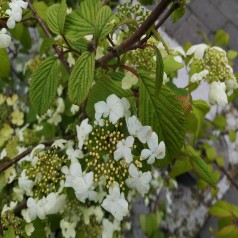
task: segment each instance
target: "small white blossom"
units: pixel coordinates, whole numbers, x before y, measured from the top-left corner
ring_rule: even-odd
[[[32,223],[30,223],[25,226],[25,231],[27,235],[27,236],[31,236],[31,235],[34,231],[35,229]]]
[[[165,83],[169,82],[169,79],[166,73],[164,71],[163,76],[163,84],[167,84]]]
[[[16,23],[16,22],[20,22],[22,18],[22,9],[18,7],[14,6],[10,9],[6,10],[6,12],[5,12],[9,17],[7,21],[7,26],[9,29],[13,29],[15,27]]]
[[[134,75],[134,74],[129,71],[125,74],[125,76],[122,80],[122,89],[126,90],[130,89],[134,84],[135,86],[138,82],[138,77]]]
[[[9,206],[5,205],[7,204],[4,205],[2,210],[1,213],[2,214],[3,214],[7,211],[14,210],[17,205],[17,202],[11,201]]]
[[[11,184],[13,182],[17,175],[16,171],[14,167],[11,167],[7,169],[4,173],[4,175],[6,179],[8,184]]]
[[[225,81],[227,93],[228,97],[229,96],[233,93],[233,90],[238,88],[238,84],[236,80],[230,79],[231,80],[227,80]]]
[[[126,138],[126,140],[124,139],[118,142],[117,145],[117,149],[118,150],[114,151],[114,159],[117,161],[121,159],[122,158],[126,159],[125,160],[128,164],[132,162],[133,158],[133,156],[131,152],[131,150],[133,146],[134,140],[133,136],[130,136]]]
[[[118,120],[124,116],[124,107],[122,104],[121,100],[115,94],[109,95],[106,100],[106,102],[102,101],[98,102],[94,105],[95,109],[95,118],[97,121],[101,119],[102,115],[105,118],[109,116],[109,121],[113,123],[114,124],[116,124]]]
[[[66,153],[68,156],[70,160],[79,159],[85,158],[84,157],[84,155],[82,151],[78,149],[74,150],[73,147],[69,147],[66,151]]]
[[[79,111],[80,107],[77,105],[73,104],[70,109],[71,113],[74,115]]]
[[[147,161],[148,164],[152,164],[155,162],[155,158],[158,159],[163,159],[165,156],[165,145],[163,141],[161,141],[158,145],[158,137],[156,133],[154,132],[153,132],[151,137],[147,142],[149,149],[143,149],[141,153],[141,156],[143,160],[149,158]]]
[[[93,176],[94,176],[93,172],[88,172],[90,173],[83,174],[82,176],[75,178],[72,182],[72,186],[75,192],[75,194],[78,200],[84,203],[86,199],[89,199],[91,201],[96,201],[97,199],[97,192],[93,191],[94,187],[93,186]]]
[[[221,106],[224,106],[229,103],[228,102],[227,96],[225,90],[226,92],[226,86],[224,82],[216,81],[215,81],[211,83],[210,88],[209,95],[209,100],[211,104],[217,104]]]
[[[206,44],[196,44],[198,45],[193,45],[193,46],[189,48],[186,54],[189,55],[190,55],[194,54],[194,58],[197,59],[202,59],[204,55],[205,51],[208,47]]]
[[[209,72],[208,70],[204,70],[198,73],[194,73],[191,77],[190,80],[192,83],[199,82],[206,77]]]
[[[62,231],[63,237],[66,238],[75,238],[76,236],[76,232],[75,227],[76,229],[77,222],[70,222],[66,220],[62,219],[60,222],[60,227]]]
[[[7,156],[7,153],[5,148],[1,151],[0,156],[0,160],[1,160]]]
[[[7,34],[7,30],[4,28],[2,28],[0,32],[0,48],[6,48],[10,46],[11,42],[11,37]]]
[[[123,217],[129,214],[128,206],[128,202],[127,202],[124,197],[124,193],[120,193],[120,190],[119,185],[116,181],[113,186],[109,188],[109,194],[103,201],[102,206],[105,210],[109,212],[114,216],[116,220],[121,221],[122,221]]]
[[[126,122],[127,123],[127,127],[130,134],[131,135],[138,138],[142,143],[146,143],[150,138],[152,134],[152,128],[149,126],[142,126],[141,122],[139,121],[137,117],[133,115],[133,116],[128,118]]]
[[[45,211],[47,215],[51,214],[55,214],[61,211],[63,208],[65,204],[66,196],[65,194],[58,195],[57,193],[52,192],[48,194],[46,198],[46,202],[44,208]]]
[[[34,182],[28,178],[28,176],[26,174],[26,169],[24,169],[21,174],[21,175],[18,180],[19,187],[25,191],[27,195],[32,195],[32,189],[34,185]]]
[[[67,143],[67,140],[61,139],[57,139],[59,140],[55,140],[55,142],[50,146],[53,147],[63,149],[65,148],[65,144]]]
[[[136,189],[142,196],[149,191],[150,186],[149,184],[152,178],[151,172],[145,172],[143,173],[137,169],[135,165],[132,163],[129,168],[129,173],[131,177],[131,178],[126,179],[126,181],[125,181],[128,187]]]
[[[38,159],[38,158],[39,157],[35,156],[35,152],[37,152],[42,150],[46,147],[45,146],[44,144],[40,144],[35,147],[34,148],[31,152],[29,158],[26,158],[26,160],[30,160],[31,161],[33,166],[37,163]]]
[[[45,205],[46,201],[45,198],[38,201],[30,197],[27,201],[27,209],[23,214],[25,213],[24,217],[29,217],[29,221],[25,220],[28,222],[35,220],[37,217],[42,220],[44,220],[46,216]]]
[[[123,97],[122,99],[121,97],[121,102],[123,106],[124,110],[124,114],[125,118],[126,118],[130,117],[131,113],[129,109],[130,109],[130,103],[127,99]]]
[[[77,135],[78,141],[78,145],[79,149],[82,149],[82,147],[84,143],[84,141],[88,135],[92,130],[92,127],[89,123],[88,125],[88,120],[90,119],[85,119],[81,122],[80,126],[76,126]]]
[[[116,220],[115,219],[113,223],[109,221],[109,220],[105,218],[102,223],[103,227],[102,232],[102,238],[113,238],[113,233],[116,231],[120,231],[120,223]]]

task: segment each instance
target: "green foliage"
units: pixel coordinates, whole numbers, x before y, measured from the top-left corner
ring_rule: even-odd
[[[236,140],[236,131],[234,130],[230,130],[228,131],[229,139],[231,142],[235,142]]]
[[[40,17],[42,19],[45,21],[47,20],[47,14],[46,14],[48,6],[47,8],[47,4],[46,6],[45,2],[41,1],[37,1],[33,3],[33,7],[34,7],[37,13]]]
[[[45,53],[51,48],[54,43],[55,45],[55,40],[51,38],[48,38],[44,39],[44,40],[41,45],[40,50],[40,54],[44,54]]]
[[[225,117],[221,115],[219,115],[215,117],[214,122],[213,121],[215,128],[216,126],[216,129],[220,130],[224,130],[226,126],[227,122]]]
[[[107,6],[103,6],[98,13],[96,19],[95,32],[95,36],[99,41],[99,39],[104,37],[110,33],[113,27],[113,25],[111,24],[109,24],[115,17],[111,9]]]
[[[179,61],[176,61],[172,55],[170,55],[166,56],[163,60],[164,66],[164,72],[168,75],[170,75],[175,72],[184,67],[184,65],[183,64],[178,62]]]
[[[52,104],[56,94],[57,88],[58,66],[58,62],[56,58],[52,57],[51,57],[42,62],[42,63],[36,71],[32,76],[32,79],[30,83],[30,100],[33,107],[37,114],[41,115],[44,114],[51,105]]]
[[[153,129],[158,135],[160,141],[164,141],[166,146],[166,158],[158,161],[158,165],[163,166],[167,164],[176,156],[180,149],[183,143],[185,130],[184,131],[185,121],[184,114],[183,114],[180,102],[172,91],[165,86],[162,87],[160,93],[158,97],[155,96],[155,79],[150,77],[145,72],[140,72],[140,85],[139,94],[140,92],[139,101],[139,117],[143,125],[151,125]]]
[[[73,103],[80,105],[86,98],[92,85],[94,77],[95,62],[95,58],[94,53],[86,52],[84,52],[79,58],[76,63],[74,67],[70,76],[69,81],[68,89],[69,97]]]
[[[47,9],[47,24],[49,28],[52,32],[56,34],[60,34],[59,26],[58,21],[58,15],[60,8],[60,4],[55,4],[51,6]]]
[[[192,166],[190,162],[188,157],[186,157],[182,159],[177,159],[175,162],[175,163],[172,168],[169,174],[170,176],[170,177],[174,178],[191,170],[192,168]]]
[[[3,49],[0,49],[0,57],[1,61],[0,68],[0,78],[7,78],[9,76],[10,72],[10,61],[8,55],[8,54],[5,48],[1,48]]]
[[[130,101],[132,101],[133,97],[133,95],[131,91],[129,90],[123,90],[121,87],[121,83],[116,81],[111,80],[108,76],[105,75],[105,76],[99,79],[92,88],[89,94],[88,99],[86,110],[87,114],[90,118],[94,118],[95,109],[94,108],[94,104],[99,101],[104,100],[110,95],[114,93],[115,94],[119,97],[124,97],[128,99]]]
[[[139,1],[141,4],[146,6],[147,5],[151,5],[155,3],[155,0],[139,0]]]
[[[218,30],[216,33],[215,37],[214,38],[214,44],[218,46],[225,47],[227,47],[228,43],[229,43],[230,39],[229,35],[223,30]]]
[[[100,10],[102,6],[101,2],[97,0],[88,0],[81,3],[79,8],[68,15],[67,15],[65,23],[65,34],[67,38],[73,42],[84,36],[95,33],[95,27],[97,15]]]
[[[205,181],[210,185],[214,187],[215,187],[216,183],[214,178],[212,170],[208,165],[201,157],[197,156],[191,156],[190,159],[194,172],[198,174],[197,175]]]
[[[15,235],[13,227],[11,225],[11,228],[10,226],[6,232],[5,231],[3,236],[0,236],[2,238],[15,238]]]

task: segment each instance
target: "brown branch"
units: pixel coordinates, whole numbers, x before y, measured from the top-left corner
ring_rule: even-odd
[[[37,13],[30,1],[31,0],[27,0],[29,9],[31,10],[33,14],[35,19],[37,20],[45,34],[48,38],[52,38],[52,36],[50,32],[43,21]],[[55,45],[53,45],[53,47],[58,56],[58,57],[69,73],[71,72],[71,69],[67,61],[65,60],[63,52]]]
[[[23,152],[12,159],[8,161],[7,161],[0,166],[0,174],[1,174],[6,170],[17,163],[19,161],[29,154],[31,153],[31,151],[36,147],[34,146],[32,147],[27,149]],[[46,142],[39,143],[44,145],[46,146],[49,146],[53,144],[55,142],[53,141],[50,141]],[[66,136],[62,139],[72,139],[76,136],[74,135],[69,135],[67,136]]]
[[[96,62],[96,67],[100,67],[107,64],[110,60],[117,56],[122,54],[133,48],[137,48],[141,47],[141,44],[138,44],[140,40],[140,39],[153,25],[157,19],[165,10],[168,6],[174,0],[162,0],[155,8],[152,12],[147,18],[140,26],[134,34],[133,34],[127,39],[120,44],[115,50],[110,52],[105,56],[100,59]]]

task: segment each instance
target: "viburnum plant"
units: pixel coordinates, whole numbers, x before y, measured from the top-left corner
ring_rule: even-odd
[[[228,134],[224,120],[219,114],[209,126],[204,119],[211,106],[203,100],[192,100],[191,93],[204,81],[210,85],[209,102],[224,107],[236,99],[238,85],[231,64],[237,53],[233,51],[227,52],[220,47],[204,44],[175,48],[170,48],[161,36],[159,28],[170,15],[177,21],[182,15],[189,1],[162,0],[155,4],[154,10],[150,11],[138,3],[134,4],[95,0],[73,1],[43,1],[1,0],[0,5],[0,79],[0,202],[0,237],[101,237],[105,238],[126,237],[127,231],[134,229],[131,225],[131,208],[135,199],[139,196],[143,198],[150,211],[148,218],[142,216],[140,220],[142,229],[148,237],[163,237],[159,227],[160,221],[166,219],[166,214],[171,212],[171,190],[177,187],[176,176],[190,171],[194,172],[203,183],[204,187],[211,186],[211,193],[215,196],[218,191],[216,185],[221,175],[214,171],[213,164],[223,169],[223,159],[215,154],[208,142],[197,143],[206,136],[215,141],[211,128],[219,130],[223,135]],[[177,71],[185,66],[189,75],[189,84],[184,88],[178,88],[173,80],[177,75]],[[237,127],[228,131],[233,143]],[[162,188],[165,192],[165,202],[159,199]]]

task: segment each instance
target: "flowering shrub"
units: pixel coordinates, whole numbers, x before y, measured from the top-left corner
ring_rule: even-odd
[[[225,161],[209,142],[218,140],[220,136],[229,135],[231,143],[235,143],[237,128],[227,125],[225,116],[231,109],[231,102],[236,99],[238,86],[236,77],[231,66],[235,51],[226,53],[221,47],[204,44],[173,48],[169,47],[157,30],[166,19],[157,22],[157,18],[165,12],[165,18],[173,13],[172,18],[179,19],[189,1],[162,0],[150,11],[138,4],[119,4],[112,10],[113,6],[99,0],[86,0],[79,3],[62,1],[31,1],[13,0],[0,2],[0,79],[0,202],[0,237],[101,237],[106,238],[126,236],[128,231],[135,229],[131,224],[133,217],[131,212],[134,202],[141,196],[150,213],[139,217],[141,229],[149,237],[164,237],[160,225],[172,211],[171,190],[178,188],[177,177],[187,172],[196,174],[198,188],[208,189],[215,198],[219,191],[217,185],[221,177],[217,167],[223,171]],[[209,103],[203,100],[193,100],[192,93],[203,81],[209,84]],[[187,70],[189,78],[188,86],[180,89],[175,83],[178,71],[183,68]],[[213,104],[223,107],[223,111],[210,121],[205,118]],[[211,214],[221,216],[216,210],[222,202],[211,209]],[[229,213],[229,218],[237,215]],[[230,222],[235,230],[236,225]]]

